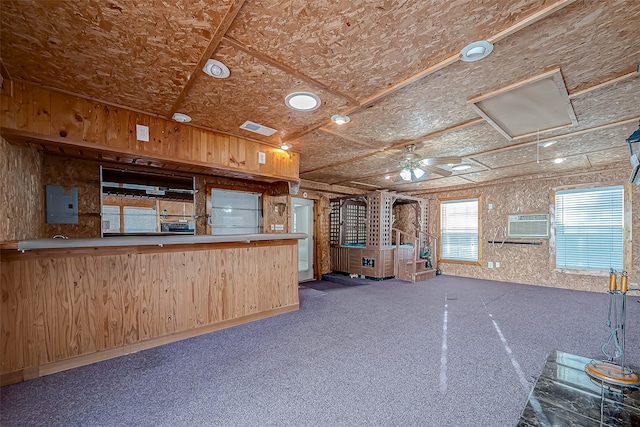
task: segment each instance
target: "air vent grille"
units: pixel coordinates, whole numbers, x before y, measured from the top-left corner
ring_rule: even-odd
[[[255,123],[250,121],[246,121],[239,127],[242,129],[256,133],[266,136],[270,136],[277,132],[277,130],[272,128]]]
[[[510,215],[508,218],[508,238],[549,238],[549,214],[530,214],[528,215]]]

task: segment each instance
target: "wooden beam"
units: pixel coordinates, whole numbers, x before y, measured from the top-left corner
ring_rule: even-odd
[[[375,149],[378,151],[382,151],[377,147],[373,146],[373,144],[365,142],[349,136],[343,135],[331,129],[322,127],[318,129],[325,133],[336,136],[347,141],[363,146],[368,148]]]
[[[339,194],[358,194],[365,193],[366,191],[356,188],[345,186],[324,183],[302,179],[300,181],[300,190],[308,190],[324,192]]]
[[[579,135],[610,128],[632,123],[636,123],[640,119],[640,115],[635,117],[612,123],[597,126],[590,128],[551,137],[547,137],[543,139],[514,144],[465,156],[465,158],[471,158],[484,155],[497,153],[540,143],[553,140],[558,140]]]
[[[579,91],[574,92],[569,95],[569,99],[573,99],[577,97],[581,96],[590,92],[628,79],[634,78],[640,75],[637,71],[631,72],[601,83]]]
[[[487,41],[494,44],[515,33],[543,19],[561,9],[573,3],[576,0],[561,0],[535,13],[521,21],[504,30],[493,36],[488,38]]]
[[[246,0],[234,0],[219,24],[214,33],[211,40],[201,56],[200,60],[196,64],[193,72],[170,110],[166,114],[164,118],[171,119],[173,114],[179,107],[194,83],[200,77],[202,68],[211,57],[219,45],[222,39],[235,19]]]
[[[291,75],[310,84],[317,86],[330,93],[338,97],[345,99],[350,103],[356,106],[360,105],[359,101],[349,95],[336,90],[325,84],[296,70],[291,67],[276,60],[240,42],[229,36],[224,36],[223,40],[227,42],[236,48]]]

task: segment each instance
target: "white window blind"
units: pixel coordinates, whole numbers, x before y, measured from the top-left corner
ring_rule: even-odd
[[[623,186],[588,189],[558,191],[555,198],[556,208],[555,216],[556,230],[556,268],[562,268],[593,270],[608,270],[612,268],[618,271],[623,270],[624,201]]]
[[[478,235],[478,199],[469,199],[465,200],[449,201],[441,203],[441,255],[442,259],[450,260],[471,261],[478,261],[478,250],[479,246]]]
[[[261,232],[260,227],[260,201],[261,195],[257,193],[238,191],[212,189],[212,211],[210,223],[213,235],[248,234],[256,234]]]

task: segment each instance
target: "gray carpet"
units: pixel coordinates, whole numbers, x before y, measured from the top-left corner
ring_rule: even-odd
[[[368,286],[325,286],[320,282],[304,283],[300,293],[302,310],[115,359],[2,388],[0,424],[4,426],[398,426],[515,426],[549,352],[553,349],[600,359],[600,345],[607,337],[606,318],[608,297],[604,280],[601,294],[444,276],[415,284],[396,281],[373,281]],[[640,303],[629,297],[627,327],[627,359],[630,365],[640,366]]]

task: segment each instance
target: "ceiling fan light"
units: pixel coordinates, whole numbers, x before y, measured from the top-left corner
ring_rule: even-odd
[[[280,146],[281,149],[285,151],[289,150],[291,147],[291,145],[287,143],[282,143]]]
[[[416,169],[413,169],[413,172],[416,178],[416,179],[420,179],[425,174],[424,170],[418,168],[414,168]]]
[[[404,168],[400,173],[400,177],[405,181],[410,181],[411,179],[411,172],[408,168]]]

